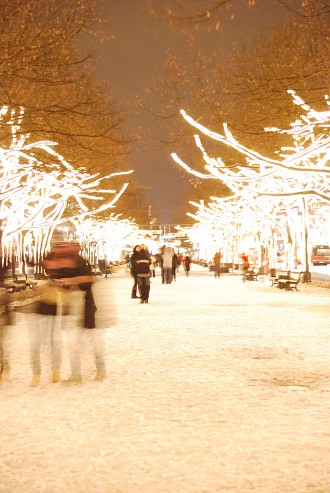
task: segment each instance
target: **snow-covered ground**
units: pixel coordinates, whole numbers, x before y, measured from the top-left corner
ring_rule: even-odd
[[[223,276],[219,281],[201,267],[194,266],[188,279],[181,271],[175,284],[162,285],[159,275],[152,281],[149,305],[130,299],[132,281],[127,272],[98,280],[95,286],[99,320],[103,328],[108,378],[102,382],[94,382],[95,370],[90,352],[86,346],[83,355],[83,384],[72,386],[50,383],[51,374],[48,355],[44,354],[41,386],[30,388],[31,372],[29,360],[29,329],[33,316],[18,312],[15,327],[10,329],[8,338],[11,371],[0,387],[1,404],[0,411],[0,493],[319,493],[330,493],[330,395],[329,372],[330,363],[329,324],[330,318],[329,289],[302,284],[300,292],[286,292],[259,282],[242,283],[239,276]],[[62,377],[67,377],[70,373],[64,337]]]

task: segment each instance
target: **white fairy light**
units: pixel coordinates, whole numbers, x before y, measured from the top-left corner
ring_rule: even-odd
[[[297,103],[305,113],[300,120],[295,121],[289,130],[280,130],[273,126],[266,130],[291,135],[294,141],[294,146],[281,148],[280,159],[272,159],[242,145],[237,141],[224,123],[224,134],[219,134],[211,131],[193,119],[181,109],[181,114],[187,122],[206,136],[227,146],[237,151],[239,156],[245,160],[245,165],[237,164],[234,169],[227,168],[221,158],[215,158],[208,156],[202,144],[200,136],[195,136],[195,144],[201,153],[206,173],[193,169],[173,152],[172,156],[173,160],[190,173],[203,179],[218,179],[225,183],[233,193],[233,197],[211,204],[207,207],[195,204],[199,210],[195,217],[200,221],[208,221],[211,227],[212,216],[217,216],[219,224],[226,224],[227,212],[239,224],[241,216],[237,210],[230,212],[233,203],[237,202],[239,208],[243,206],[253,210],[256,223],[259,230],[265,222],[274,223],[278,229],[280,222],[276,219],[277,214],[283,214],[282,209],[291,225],[295,223],[291,219],[291,209],[297,207],[305,210],[311,200],[330,202],[330,174],[328,165],[330,156],[330,138],[328,130],[330,126],[330,111],[315,111],[291,90],[295,105]],[[258,208],[257,202],[263,201],[263,209],[269,213],[269,218]],[[329,106],[328,95],[325,102]]]
[[[4,124],[4,118],[8,117],[6,124],[10,125],[12,140],[8,149],[0,148],[0,214],[2,235],[1,239],[2,257],[8,246],[8,242],[22,232],[35,231],[42,231],[46,240],[40,243],[44,248],[55,225],[66,221],[71,218],[62,218],[69,202],[75,205],[75,210],[71,217],[76,218],[81,218],[96,214],[112,208],[127,188],[128,183],[123,184],[119,191],[108,189],[101,184],[115,176],[132,174],[133,170],[111,173],[104,176],[98,174],[89,174],[85,171],[75,169],[54,148],[57,144],[48,140],[26,144],[26,136],[18,134],[24,113],[22,107],[18,115],[4,106],[0,111],[0,123]],[[101,204],[92,210],[85,200],[97,201]],[[35,157],[40,154],[48,158],[46,163]],[[113,196],[109,200],[104,198],[109,195]]]

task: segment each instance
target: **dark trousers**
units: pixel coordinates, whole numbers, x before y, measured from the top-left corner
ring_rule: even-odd
[[[133,276],[134,280],[134,284],[132,290],[132,298],[136,298],[137,296],[138,279],[135,273]]]
[[[138,285],[139,289],[140,297],[143,301],[148,301],[150,289],[150,278],[148,277],[138,277]]]
[[[176,281],[176,267],[172,267],[172,280]]]

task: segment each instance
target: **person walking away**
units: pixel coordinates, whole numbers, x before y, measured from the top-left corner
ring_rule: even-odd
[[[164,272],[163,261],[163,254],[165,247],[165,245],[161,247],[158,254],[158,262],[161,269],[161,273],[162,283],[163,285],[165,282]]]
[[[190,269],[190,265],[191,261],[190,262],[190,258],[188,255],[183,258],[183,263],[182,261],[184,269],[184,270],[187,277],[189,276]]]
[[[157,260],[155,256],[151,253],[150,257],[151,261],[150,267],[151,273],[151,275],[154,279],[155,275],[155,269]]]
[[[150,278],[151,274],[150,269],[151,260],[149,251],[148,251],[146,246],[142,244],[137,256],[134,262],[137,275],[138,284],[140,296],[140,303],[148,303],[149,299],[150,289]]]
[[[138,297],[137,295],[138,281],[136,269],[135,261],[137,257],[140,250],[140,245],[136,245],[133,249],[133,252],[130,258],[130,268],[131,276],[134,280],[134,283],[132,288],[131,297],[133,299],[137,299]]]
[[[250,266],[248,258],[248,256],[243,252],[242,256],[241,254],[241,260],[242,258],[243,265],[242,270],[243,268],[243,272],[242,279],[244,283],[246,279],[246,275],[248,270]]]
[[[172,260],[172,280],[176,281],[176,276],[178,265],[178,255],[177,255],[174,250]]]
[[[172,278],[172,261],[174,252],[172,247],[166,246],[165,246],[162,257],[163,257],[164,280],[165,285],[166,284],[171,284]]]
[[[213,258],[214,271],[214,275],[215,279],[218,278],[220,279],[221,267],[221,256],[220,252],[216,252]]]

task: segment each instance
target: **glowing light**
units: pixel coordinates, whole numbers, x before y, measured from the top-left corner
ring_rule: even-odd
[[[290,128],[284,131],[272,126],[265,130],[286,134],[293,138],[293,146],[284,148],[278,153],[280,159],[272,159],[242,145],[235,139],[225,123],[223,135],[206,128],[181,110],[182,117],[203,135],[237,151],[238,160],[235,168],[228,168],[221,157],[210,157],[203,146],[199,135],[195,135],[195,143],[202,156],[205,172],[194,169],[186,163],[176,154],[172,154],[173,160],[188,172],[202,179],[218,179],[227,185],[233,195],[226,199],[218,199],[213,197],[208,205],[194,204],[199,210],[193,217],[202,224],[208,224],[211,229],[221,231],[225,235],[224,227],[230,227],[232,236],[237,235],[241,238],[250,231],[250,235],[263,240],[268,245],[273,244],[274,228],[291,244],[293,240],[300,243],[309,226],[308,210],[311,204],[320,201],[330,202],[330,170],[328,165],[330,156],[330,110],[320,111],[314,110],[292,91],[289,91],[293,98],[293,102],[301,107],[302,113],[301,119],[291,124]],[[283,214],[286,218],[286,226],[282,226]],[[328,96],[325,103],[329,106]],[[298,225],[297,217],[301,219]]]
[[[9,245],[13,240],[19,247],[20,251],[24,251],[24,235],[32,231],[37,251],[35,253],[36,257],[41,256],[48,243],[55,226],[70,219],[81,219],[112,208],[127,188],[128,183],[124,183],[119,191],[100,186],[105,182],[115,176],[132,174],[133,170],[111,173],[101,176],[97,174],[90,174],[81,169],[76,170],[65,158],[54,149],[57,143],[49,141],[42,141],[26,144],[26,135],[20,134],[20,127],[24,114],[23,107],[17,115],[4,106],[0,111],[0,123],[9,125],[11,132],[11,143],[8,149],[0,148],[0,202],[1,242],[1,257],[8,255]],[[91,209],[90,204],[87,200],[101,203],[95,208]],[[72,211],[63,217],[69,203]],[[44,155],[44,159],[35,157]],[[113,196],[109,199],[105,199],[109,195]]]

